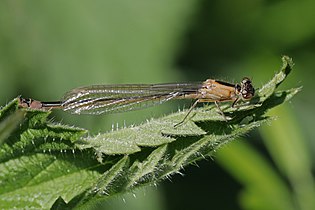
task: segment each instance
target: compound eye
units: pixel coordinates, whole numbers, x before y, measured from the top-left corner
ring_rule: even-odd
[[[242,85],[236,84],[235,87],[236,92],[239,93],[240,93],[242,89],[241,86]]]
[[[245,77],[241,83],[241,92],[243,99],[247,99],[246,100],[250,99],[254,96],[255,92],[255,91],[254,87],[253,87],[250,79]]]
[[[248,77],[244,77],[242,80],[241,84],[242,82],[242,84],[251,83],[251,81]]]
[[[243,93],[242,96],[244,99],[251,99],[253,96],[253,94],[250,94],[246,92],[247,93]]]

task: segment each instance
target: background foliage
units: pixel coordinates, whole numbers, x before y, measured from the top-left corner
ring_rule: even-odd
[[[166,183],[157,189],[135,192],[137,199],[126,195],[104,204],[108,208],[132,208],[181,209],[203,209],[211,205],[215,209],[263,209],[267,203],[269,209],[279,207],[287,209],[309,209],[313,205],[310,198],[314,193],[314,181],[312,171],[314,163],[314,131],[312,121],[314,114],[313,80],[311,76],[314,63],[315,27],[313,9],[315,4],[312,0],[294,1],[248,1],[146,1],[75,1],[14,1],[0,1],[0,101],[4,104],[20,94],[42,100],[58,100],[66,90],[82,85],[113,83],[148,83],[203,80],[210,77],[233,81],[238,81],[244,76],[253,77],[253,82],[259,86],[272,77],[280,62],[281,55],[287,54],[294,58],[296,65],[293,73],[284,85],[293,86],[304,85],[303,90],[292,103],[276,110],[271,114],[279,116],[278,120],[246,137],[247,141],[242,141],[219,151],[215,162],[203,161],[199,168],[191,167],[184,171],[185,177],[178,176],[172,178],[172,183]],[[105,116],[73,116],[60,112],[55,113],[54,120],[90,129],[96,133],[114,128],[141,122],[148,118],[154,117],[177,110],[180,105],[168,104],[146,110]],[[227,169],[230,173],[223,172],[217,163]],[[277,198],[283,194],[284,199]]]

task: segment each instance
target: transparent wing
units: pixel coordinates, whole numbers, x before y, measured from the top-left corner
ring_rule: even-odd
[[[65,94],[62,101],[62,106],[64,110],[76,114],[99,114],[106,113],[121,112],[144,108],[150,106],[156,105],[175,98],[184,98],[183,96],[191,94],[196,94],[202,86],[201,82],[196,83],[182,83],[150,84],[136,84],[114,85],[99,85],[77,88],[72,90]]]

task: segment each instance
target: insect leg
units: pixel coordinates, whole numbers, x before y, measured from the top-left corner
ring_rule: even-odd
[[[183,119],[184,120],[182,120],[178,123],[173,126],[176,127],[183,123],[187,118],[188,116],[195,107],[199,101],[199,99],[195,101],[189,109],[187,113]]]

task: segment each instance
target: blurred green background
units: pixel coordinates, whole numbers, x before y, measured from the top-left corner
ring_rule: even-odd
[[[119,209],[155,209],[159,210],[188,209],[315,209],[314,171],[315,147],[314,111],[315,103],[314,90],[315,42],[315,0],[247,0],[233,1],[229,0],[213,1],[201,0],[197,1],[187,0],[160,1],[136,0],[103,0],[85,1],[81,0],[29,1],[8,0],[0,2],[0,98],[2,105],[19,95],[45,101],[59,100],[66,91],[79,86],[96,84],[131,83],[155,83],[181,81],[202,81],[208,78],[216,78],[233,82],[239,82],[243,76],[250,76],[257,88],[266,81],[281,67],[281,55],[290,55],[296,64],[294,71],[280,88],[303,86],[303,91],[289,103],[272,111],[270,115],[278,116],[277,120],[246,136],[246,141],[237,141],[217,152],[217,157],[212,161],[202,161],[198,163],[199,167],[191,166],[182,171],[185,176],[176,175],[155,187],[140,190],[131,195],[120,196],[102,205],[98,204],[94,208]],[[102,116],[75,116],[59,111],[53,113],[52,120],[90,129],[92,133],[104,132],[132,124],[138,124],[150,118],[160,116],[190,106],[189,102],[184,105],[180,103],[171,103],[139,111]]]

